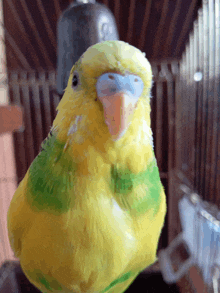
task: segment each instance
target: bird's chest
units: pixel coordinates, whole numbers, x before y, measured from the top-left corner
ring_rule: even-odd
[[[154,230],[149,231],[148,227],[152,226],[152,220],[157,209],[157,204],[154,205],[152,201],[147,195],[146,187],[142,182],[136,185],[129,178],[127,183],[125,176],[122,179],[118,174],[115,178],[112,170],[112,174],[107,181],[105,176],[94,178],[85,182],[81,182],[80,186],[84,188],[83,194],[84,204],[81,205],[84,222],[84,234],[85,244],[88,248],[88,253],[92,249],[94,255],[103,258],[103,262],[107,265],[106,269],[109,270],[109,266],[117,261],[118,271],[126,270],[133,264],[135,259],[139,259],[138,267],[140,263],[146,263],[146,250],[143,248],[149,240]],[[150,246],[147,253],[151,254],[154,260],[155,247],[152,252]],[[93,192],[96,192],[95,197]],[[92,247],[89,246],[91,242]],[[150,191],[150,186],[148,190]]]

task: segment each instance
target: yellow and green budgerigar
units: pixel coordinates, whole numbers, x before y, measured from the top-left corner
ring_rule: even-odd
[[[105,41],[89,48],[72,68],[67,87],[58,107],[58,112],[47,139],[43,142],[41,151],[33,162],[15,193],[8,212],[8,227],[10,243],[15,255],[20,261],[23,271],[30,281],[43,292],[88,293],[123,293],[140,272],[156,260],[156,251],[166,211],[166,202],[164,190],[160,180],[158,169],[153,149],[152,131],[150,125],[150,95],[152,83],[152,73],[150,64],[141,51],[123,41]]]

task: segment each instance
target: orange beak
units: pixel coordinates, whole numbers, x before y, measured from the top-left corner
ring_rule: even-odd
[[[141,79],[137,76],[132,74],[124,76],[120,74],[116,73],[105,73],[99,77],[96,85],[97,91],[97,95],[102,104],[104,109],[104,113],[105,121],[107,125],[113,140],[116,141],[122,137],[128,128],[132,120],[134,111],[136,107],[137,102],[143,90],[143,83]]]

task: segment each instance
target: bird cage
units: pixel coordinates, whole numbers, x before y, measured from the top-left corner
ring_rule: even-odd
[[[180,73],[177,80],[175,133],[176,137],[175,153],[176,159],[175,170],[173,180],[177,183],[173,185],[174,189],[181,182],[185,184],[200,195],[204,200],[220,206],[220,191],[219,186],[220,182],[219,137],[220,109],[219,98],[220,54],[219,49],[220,45],[219,20],[219,0],[211,0],[207,1],[203,1],[203,6],[198,11],[198,16],[193,25],[193,29],[189,36],[189,41],[187,44],[180,63]],[[175,212],[170,219],[172,223],[176,216]],[[177,226],[173,230],[178,230]]]
[[[198,16],[193,25],[193,29],[191,33],[180,63],[180,73],[177,79],[176,108],[176,125],[175,129],[176,139],[175,152],[176,160],[174,168],[171,174],[172,192],[176,197],[175,206],[179,205],[179,209],[172,208],[174,212],[170,216],[171,225],[169,226],[172,239],[170,246],[160,254],[160,259],[163,269],[165,279],[169,282],[175,282],[188,273],[188,279],[196,285],[197,292],[220,292],[220,256],[219,252],[220,220],[220,148],[219,134],[220,126],[220,32],[219,28],[220,12],[220,0],[203,0],[202,7],[198,11]],[[173,261],[174,270],[172,266],[172,254],[176,252],[180,245],[185,245],[189,257],[185,260]],[[182,232],[173,240],[180,230],[180,223]],[[200,285],[196,280],[200,274]],[[180,222],[178,222],[178,211],[180,215]]]

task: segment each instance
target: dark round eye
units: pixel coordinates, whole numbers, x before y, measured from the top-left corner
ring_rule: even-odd
[[[72,87],[75,88],[77,87],[79,83],[79,79],[77,74],[75,72],[72,79]]]

